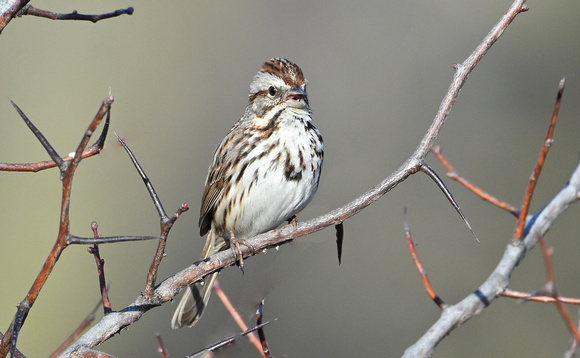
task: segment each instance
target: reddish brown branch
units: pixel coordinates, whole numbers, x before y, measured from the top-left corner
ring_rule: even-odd
[[[580,344],[580,333],[574,321],[571,317],[563,302],[561,301],[556,288],[555,277],[553,269],[552,258],[553,248],[547,246],[542,236],[538,236],[537,239],[541,247],[544,258],[547,278],[546,291],[551,294],[555,301],[555,304],[567,327],[578,344]],[[562,87],[563,89],[563,83],[561,83]]]
[[[486,53],[505,30],[517,14],[528,10],[524,0],[515,0],[509,9],[468,58],[461,64],[457,65],[455,75],[432,123],[414,152],[398,169],[374,187],[348,203],[314,219],[300,223],[296,228],[286,227],[271,231],[246,240],[255,250],[243,246],[241,251],[245,258],[269,248],[293,241],[297,238],[339,223],[355,215],[373,203],[411,175],[417,173],[440,131],[468,76]],[[197,262],[189,267],[159,283],[155,290],[156,301],[152,301],[143,296],[139,296],[134,303],[122,311],[109,314],[63,353],[67,357],[95,346],[117,333],[122,327],[126,327],[140,319],[144,313],[160,304],[172,300],[181,289],[216,271],[233,264],[235,260],[230,251],[222,251],[203,261]],[[470,295],[468,302],[461,305],[472,305],[473,310],[456,313],[462,306],[453,305],[454,310],[450,308],[443,311],[448,325],[439,327],[428,332],[429,337],[423,337],[405,352],[405,357],[420,357],[419,351],[432,353],[436,345],[455,328],[482,310],[484,302],[491,303],[505,288],[509,282],[508,277],[515,264],[509,265],[518,259],[523,251],[521,246],[512,245],[508,247],[505,261],[510,261],[496,270],[495,275],[479,289],[480,296]]]
[[[562,79],[559,84],[557,97],[547,134],[541,150],[534,170],[530,178],[527,190],[523,200],[521,212],[518,218],[518,222],[514,236],[517,239],[522,239],[524,235],[524,230],[526,219],[534,190],[549,150],[553,142],[553,135],[557,119],[565,83],[565,79]]]
[[[537,295],[533,295],[528,292],[523,292],[507,289],[500,295],[507,298],[522,299],[526,301],[538,302],[545,303],[553,303],[557,300],[550,296]],[[559,296],[558,299],[561,302],[567,304],[580,305],[580,298],[576,298],[564,297]]]
[[[94,23],[106,19],[119,16],[125,14],[132,15],[134,11],[133,6],[126,9],[120,9],[109,13],[89,15],[85,14],[79,14],[75,9],[73,12],[66,14],[60,13],[56,13],[49,11],[36,8],[28,4],[24,10],[23,15],[29,15],[46,18],[54,20],[73,20],[90,21]]]
[[[54,161],[41,161],[43,162],[31,163],[0,163],[0,171],[29,172],[35,172],[56,167],[57,163]],[[110,123],[110,111],[108,111],[101,135],[95,143],[83,151],[81,158],[84,159],[100,154],[103,148],[107,136]],[[69,156],[61,158],[60,162],[70,162],[73,158]]]
[[[169,356],[169,354],[165,346],[162,338],[160,334],[156,334],[156,337],[158,341],[159,346],[158,347],[158,351],[160,354],[162,358],[168,358]]]
[[[418,256],[417,252],[415,248],[415,243],[413,242],[408,223],[406,217],[406,208],[405,211],[405,217],[404,221],[405,234],[409,250],[416,267],[422,279],[425,288],[429,296],[440,309],[444,309],[446,306],[445,302],[437,295],[430,284],[428,277],[424,268]]]
[[[215,279],[213,287],[213,291],[220,300],[226,309],[230,314],[238,326],[242,331],[247,331],[248,327],[229,299],[225,292],[221,288],[217,279]],[[265,357],[260,340],[254,333],[249,333],[247,336],[251,343],[262,356]]]
[[[471,183],[457,172],[442,154],[441,147],[438,145],[431,148],[431,151],[446,169],[447,171],[446,176],[458,182],[478,196],[482,199],[504,210],[509,212],[513,215],[517,217],[519,216],[520,212],[518,209],[511,205],[498,199],[479,188]]]
[[[112,311],[110,301],[108,295],[106,282],[104,270],[104,261],[102,258],[101,260],[98,244],[95,244],[91,247],[87,248],[88,252],[94,256],[98,273],[99,280],[99,284],[102,300],[104,312],[105,315]],[[96,221],[91,222],[91,228],[93,231],[95,239],[101,237],[98,233],[98,225]]]
[[[80,162],[82,153],[95,130],[109,110],[113,102],[113,97],[109,96],[103,102],[96,115],[91,122],[76,150],[73,160],[67,162],[63,162],[61,168],[63,187],[61,205],[59,232],[55,243],[39,274],[32,285],[24,300],[19,303],[17,312],[6,334],[0,343],[0,357],[5,357],[9,350],[13,352],[16,347],[18,334],[30,310],[47,280],[63,250],[68,246],[70,196],[74,174],[77,167]]]

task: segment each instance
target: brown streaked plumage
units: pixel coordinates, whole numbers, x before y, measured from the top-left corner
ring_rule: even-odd
[[[230,247],[230,237],[243,240],[275,228],[293,217],[305,207],[314,195],[317,189],[323,160],[324,148],[321,135],[311,122],[310,110],[306,90],[306,81],[300,68],[286,59],[275,58],[266,62],[254,77],[250,86],[249,103],[242,118],[235,124],[216,150],[209,168],[201,203],[199,224],[201,236],[208,234],[201,258],[201,260]],[[172,327],[193,326],[200,317],[207,303],[216,274],[211,274],[204,279],[205,284],[190,285],[176,310],[172,320]]]

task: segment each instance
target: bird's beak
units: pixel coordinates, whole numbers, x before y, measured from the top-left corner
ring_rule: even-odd
[[[305,90],[296,84],[288,93],[286,97],[286,101],[290,107],[298,108],[302,108],[308,105],[308,101]]]

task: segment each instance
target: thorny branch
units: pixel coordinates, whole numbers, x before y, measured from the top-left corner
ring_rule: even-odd
[[[94,14],[90,15],[84,14],[80,14],[75,10],[72,12],[67,14],[57,13],[46,10],[39,9],[34,7],[28,4],[22,11],[22,15],[29,15],[46,18],[54,20],[77,20],[90,21],[95,23],[101,20],[107,19],[125,14],[132,15],[135,10],[131,7],[125,9],[121,9],[114,11],[110,13],[100,14]]]
[[[49,11],[36,8],[28,4],[30,0],[7,0],[0,3],[0,33],[14,17],[29,15],[46,18],[54,20],[79,20],[90,21],[94,23],[98,21],[115,17],[125,14],[130,15],[135,11],[132,7],[124,9],[120,9],[109,13],[88,15],[84,14],[79,14],[76,10],[68,14],[56,13]]]
[[[561,300],[556,287],[555,278],[552,261],[553,249],[546,244],[544,238],[538,235],[537,239],[542,251],[544,258],[547,277],[547,281],[544,287],[544,291],[554,298],[554,302],[563,319],[577,344],[580,344],[580,333],[575,323],[572,319],[568,311]]]
[[[474,293],[468,296],[456,305],[450,306],[443,312],[439,320],[413,345],[406,350],[404,357],[424,357],[431,356],[438,343],[452,330],[470,318],[478,314],[500,296],[508,286],[512,272],[528,251],[534,247],[537,238],[543,238],[556,218],[573,203],[580,199],[580,165],[578,165],[567,184],[541,211],[528,219],[525,226],[518,220],[517,228],[513,238],[506,249],[503,257],[492,274]],[[559,84],[557,99],[546,137],[526,194],[524,200],[519,218],[527,214],[534,188],[547,154],[549,147],[553,141],[553,134],[564,86],[564,79]],[[571,320],[557,294],[552,294],[556,304],[570,329],[576,336],[577,330],[571,328]],[[550,255],[546,255],[547,267]],[[549,278],[553,278],[550,274],[551,270],[547,270]],[[548,281],[553,283],[553,279]]]
[[[515,17],[528,9],[524,0],[516,0],[507,12],[476,49],[463,63],[455,65],[456,71],[452,82],[435,118],[416,150],[402,166],[375,187],[349,203],[315,219],[299,224],[296,228],[286,227],[245,240],[255,249],[243,248],[241,253],[246,258],[260,251],[286,243],[296,238],[342,222],[364,209],[411,175],[425,168],[424,160],[459,94],[460,90],[471,72]],[[510,242],[499,265],[485,283],[474,293],[455,305],[446,307],[441,317],[425,335],[405,352],[405,356],[416,357],[431,355],[439,341],[453,329],[487,307],[507,286],[511,272],[533,246],[537,237],[543,237],[555,219],[572,203],[578,200],[580,189],[580,165],[573,173],[567,186],[540,212],[527,221],[527,226],[521,226],[523,234]],[[152,186],[147,185],[148,189],[160,214],[162,230],[159,246],[148,275],[146,290],[133,304],[119,312],[112,312],[107,315],[61,355],[66,357],[76,354],[100,354],[90,349],[136,321],[148,310],[170,300],[184,287],[211,273],[233,264],[236,259],[227,251],[218,253],[205,262],[198,262],[155,286],[158,265],[163,256],[166,237],[174,221],[188,206],[182,205],[172,218],[168,218],[156,197]],[[93,128],[83,139],[72,159],[59,161],[52,152],[54,165],[58,165],[63,173],[63,194],[61,214],[61,228],[55,248],[42,271],[26,299],[19,306],[19,311],[5,337],[13,337],[9,344],[5,338],[0,346],[4,351],[11,342],[15,348],[17,332],[36,297],[61,252],[74,238],[68,231],[68,215],[72,177],[81,158]],[[120,140],[130,155],[145,183],[150,183],[124,142]],[[525,218],[528,205],[524,204],[520,217]],[[532,188],[526,198],[531,199]],[[542,158],[538,163],[538,168],[543,162]],[[539,168],[535,173],[536,181]]]
[[[243,331],[247,331],[248,327],[225,293],[222,289],[217,279],[216,279],[212,288],[217,297],[221,300],[222,303],[235,321],[239,328]],[[262,357],[266,357],[262,349],[262,345],[258,337],[253,333],[249,333],[248,338],[252,344],[260,354]]]
[[[30,310],[34,304],[42,288],[46,282],[63,250],[68,246],[68,237],[70,233],[69,218],[70,200],[70,196],[74,174],[82,158],[82,155],[91,137],[102,120],[109,111],[113,101],[113,97],[109,96],[103,102],[94,118],[85,132],[76,150],[72,160],[68,161],[60,161],[54,159],[59,158],[56,152],[48,142],[18,107],[14,105],[21,117],[41,142],[49,154],[58,165],[61,172],[62,186],[62,193],[59,232],[55,243],[39,274],[33,284],[25,298],[17,306],[17,312],[5,335],[0,343],[0,357],[4,357],[9,351],[13,356],[19,332]]]
[[[35,172],[56,167],[61,166],[63,162],[69,162],[74,159],[69,156],[61,158],[60,156],[56,155],[52,161],[44,161],[36,163],[28,163],[24,164],[20,163],[0,163],[0,171],[29,172]],[[98,139],[90,146],[83,151],[81,159],[85,159],[98,154],[102,151],[107,136],[110,123],[110,110],[107,114],[103,129]],[[25,122],[37,137],[40,136],[45,142],[39,139],[44,146],[48,145],[52,154],[57,153],[56,152],[44,137],[14,102],[10,101]]]
[[[356,214],[377,200],[411,175],[420,171],[424,161],[468,76],[477,64],[518,14],[528,10],[524,0],[516,0],[505,14],[469,57],[463,63],[455,65],[456,72],[449,88],[432,123],[415,151],[402,166],[376,186],[351,202],[317,218],[299,224],[295,229],[288,226],[245,240],[254,250],[242,246],[242,252],[244,259],[263,250],[289,242],[298,237],[306,235],[332,225],[336,225]],[[76,354],[81,354],[109,338],[123,328],[137,321],[147,310],[171,300],[181,289],[211,273],[233,264],[235,260],[229,251],[222,251],[202,262],[198,262],[165,280],[156,286],[152,297],[140,297],[128,307],[119,312],[113,312],[104,318],[63,353],[63,358]],[[508,277],[525,250],[525,245],[512,242],[506,251],[506,263],[493,273],[491,278],[500,282],[497,286],[489,287],[493,282],[486,282],[476,294],[468,296],[468,302],[458,305],[456,310],[444,309],[442,318],[449,324],[447,328],[442,327],[437,333],[442,335],[432,338],[426,338],[430,341],[425,343],[425,337],[407,351],[407,356],[412,357],[425,356],[431,353],[438,342],[452,329],[484,308],[507,286]],[[544,210],[530,231],[539,232],[546,230],[555,217],[545,218],[548,213],[561,212],[556,208]]]

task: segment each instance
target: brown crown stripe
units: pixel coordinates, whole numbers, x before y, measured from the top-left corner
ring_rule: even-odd
[[[283,59],[274,59],[266,62],[262,67],[262,72],[270,73],[279,77],[284,80],[287,85],[292,86],[296,84],[300,86],[304,85],[305,83],[302,70],[295,64],[287,60]]]

